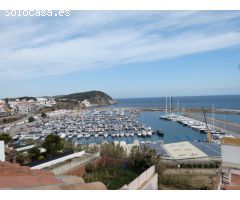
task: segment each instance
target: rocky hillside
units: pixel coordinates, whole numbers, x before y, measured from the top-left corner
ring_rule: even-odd
[[[116,103],[110,96],[103,92],[99,91],[88,91],[90,92],[85,92],[77,93],[66,95],[59,96],[55,98],[57,102],[85,102],[86,105],[88,104],[91,106],[95,106],[110,105]]]

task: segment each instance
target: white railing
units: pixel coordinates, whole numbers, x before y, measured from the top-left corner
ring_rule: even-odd
[[[35,145],[31,145],[27,146],[14,149],[18,152],[23,151],[31,149],[35,147]]]

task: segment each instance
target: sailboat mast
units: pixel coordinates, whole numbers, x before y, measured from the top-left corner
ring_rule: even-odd
[[[168,115],[168,97],[166,95],[166,115]]]
[[[213,110],[212,108],[213,114],[212,112],[213,124],[213,128],[215,125],[215,112],[214,108],[215,110],[214,105],[213,103]]]
[[[170,114],[172,114],[172,97],[170,97]]]
[[[179,116],[179,99],[177,102],[177,112]]]

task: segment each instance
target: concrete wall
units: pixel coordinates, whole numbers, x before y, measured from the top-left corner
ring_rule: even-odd
[[[28,145],[30,146],[20,147],[22,148],[17,148],[15,149],[17,152],[29,150],[35,147],[35,145]]]
[[[143,173],[130,183],[127,185],[126,185],[121,188],[123,190],[157,190],[158,188],[158,174],[155,173],[155,166],[152,166],[147,170],[143,172]]]
[[[0,141],[0,161],[3,161],[4,163],[5,159],[5,154],[4,141]]]
[[[84,155],[85,153],[85,151],[81,151],[81,152],[76,153],[63,157],[47,162],[33,167],[30,169],[41,169],[53,166],[54,165],[64,162],[71,159],[80,157]]]
[[[139,188],[142,190],[158,190],[158,174],[155,173],[142,187],[143,188]]]
[[[225,162],[227,167],[229,163],[231,167],[231,164],[233,164],[237,165],[233,167],[239,166],[240,168],[240,146],[226,145],[223,145],[221,146],[222,154],[223,167]]]
[[[91,161],[100,157],[100,153],[96,153],[96,154],[84,156],[77,158],[71,159],[67,161],[63,162],[59,164],[54,165],[48,168],[47,169],[52,172],[56,175],[66,174],[76,168],[80,167],[80,171],[84,170],[85,173],[85,168],[83,169],[81,169],[81,165],[83,165],[90,162]]]

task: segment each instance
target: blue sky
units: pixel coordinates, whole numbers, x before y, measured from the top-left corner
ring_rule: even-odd
[[[71,17],[8,17],[0,16],[0,98],[21,96],[26,95],[33,96],[54,95],[93,90],[102,90],[115,98],[140,97],[154,97],[170,95],[177,96],[240,94],[240,71],[237,67],[240,63],[240,11],[234,11],[144,11],[76,11],[71,13]]]

